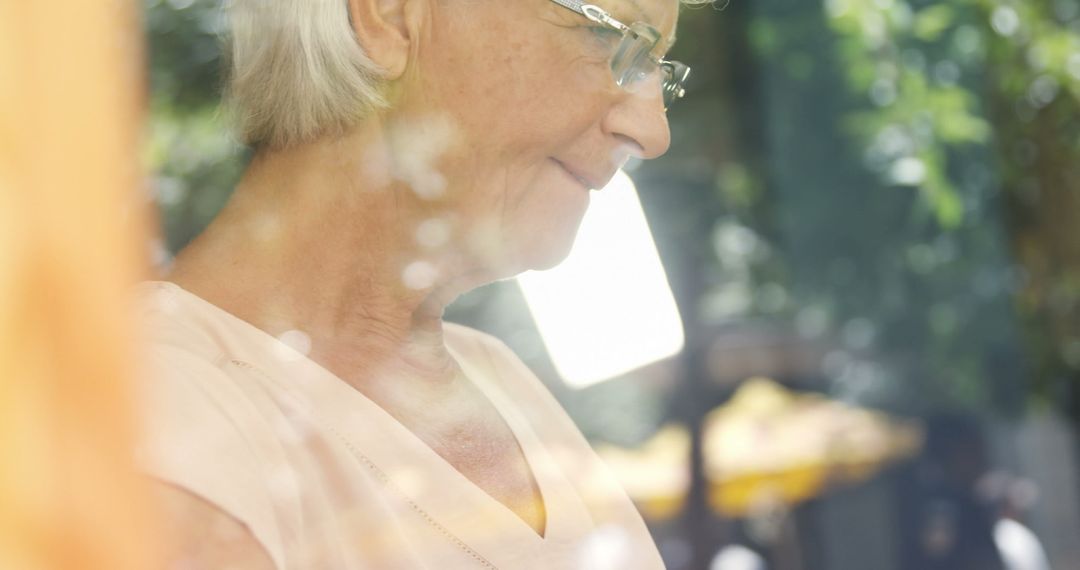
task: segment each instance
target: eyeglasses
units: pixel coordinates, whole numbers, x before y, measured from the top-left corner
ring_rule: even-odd
[[[685,83],[690,73],[690,67],[679,62],[666,60],[653,55],[653,51],[659,42],[661,35],[655,27],[643,22],[636,22],[628,26],[610,16],[606,11],[592,4],[586,4],[579,0],[551,0],[558,4],[620,33],[621,38],[611,60],[611,67],[614,79],[617,85],[628,91],[657,71],[661,73],[663,101],[665,110],[685,95]]]

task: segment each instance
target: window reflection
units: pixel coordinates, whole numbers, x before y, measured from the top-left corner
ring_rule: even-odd
[[[563,386],[520,294],[515,287],[495,285],[459,300],[451,317],[499,335],[541,375],[604,455],[644,514],[671,569],[1080,568],[1077,423],[1080,406],[1080,177],[1076,159],[1080,113],[1080,12],[1072,2],[883,1],[833,0],[823,3],[765,0],[714,10],[685,10],[675,57],[696,63],[686,101],[671,111],[673,145],[669,155],[632,171],[682,318],[687,348],[676,358],[642,365],[597,385],[574,391]],[[223,202],[245,156],[228,138],[215,110],[218,61],[214,2],[146,2],[153,108],[147,152],[169,250],[187,243]],[[418,240],[437,245],[446,232],[440,219],[417,228]]]

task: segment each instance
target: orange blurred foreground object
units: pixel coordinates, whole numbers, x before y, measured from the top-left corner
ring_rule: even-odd
[[[1,0],[0,5],[0,466],[0,569],[140,570],[157,567],[146,492],[131,467],[134,436],[131,387],[133,356],[128,300],[132,282],[138,277],[138,252],[143,244],[141,207],[136,197],[140,179],[137,145],[142,98],[141,49],[136,3],[111,0],[48,2]]]

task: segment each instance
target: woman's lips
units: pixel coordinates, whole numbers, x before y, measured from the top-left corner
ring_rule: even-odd
[[[586,179],[569,168],[563,163],[557,159],[551,159],[572,178],[580,184],[585,190],[594,189],[594,186]]]

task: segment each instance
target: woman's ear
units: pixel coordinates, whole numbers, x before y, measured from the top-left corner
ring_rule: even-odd
[[[348,7],[353,28],[360,44],[369,58],[384,71],[383,79],[392,80],[399,78],[405,71],[412,49],[412,43],[417,39],[413,35],[417,30],[412,27],[406,11],[415,8],[408,5],[420,0],[349,0]]]

